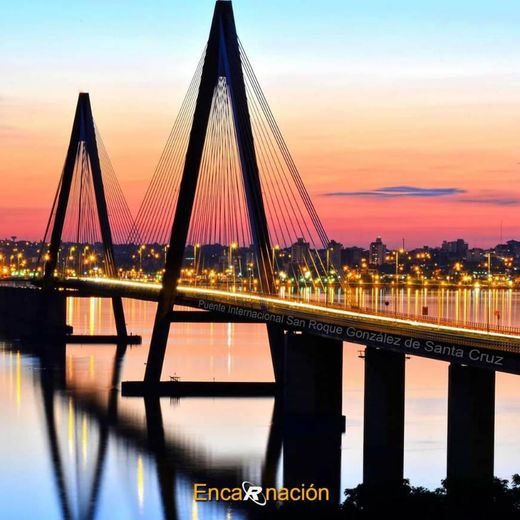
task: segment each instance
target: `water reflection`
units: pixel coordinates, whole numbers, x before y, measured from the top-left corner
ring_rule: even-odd
[[[345,287],[338,289],[332,289],[325,293],[319,289],[315,291],[309,288],[302,290],[301,295],[305,300],[310,301],[317,299],[323,303],[339,304],[349,308],[368,310],[383,313],[416,316],[427,316],[441,319],[458,321],[465,324],[475,323],[504,326],[518,326],[520,318],[519,314],[520,292],[512,289],[477,287],[416,287],[410,286],[398,287],[377,285],[373,286],[358,285]]]
[[[359,346],[345,345],[344,412],[347,417],[347,434],[290,437],[281,426],[273,399],[192,399],[147,401],[119,397],[119,380],[142,378],[155,305],[128,301],[125,308],[132,332],[143,335],[144,347],[87,346],[72,345],[43,350],[38,356],[25,354],[13,345],[0,346],[0,413],[3,423],[0,432],[0,456],[3,462],[0,491],[0,517],[5,518],[98,518],[252,518],[255,511],[223,503],[193,503],[193,483],[233,486],[247,480],[274,486],[300,484],[304,477],[328,486],[339,499],[341,489],[357,485],[361,481],[362,432],[363,360],[356,357]],[[186,379],[249,380],[269,380],[272,376],[265,327],[242,324],[174,324],[164,376],[176,373]],[[405,475],[415,484],[437,486],[445,474],[447,364],[413,357],[407,363],[407,387]],[[518,444],[520,378],[501,373],[497,379],[497,475],[506,478],[519,469]],[[441,315],[469,320],[498,305],[504,319],[518,326],[518,293],[503,291],[488,299],[484,292],[443,290],[437,303]],[[91,309],[91,300],[69,300],[67,305],[77,333],[88,333],[92,323],[97,334],[112,332],[110,303],[100,299]],[[419,313],[426,302],[430,311],[436,307],[432,290],[406,288],[399,292],[399,305]],[[370,289],[359,294],[359,303],[384,305],[388,295]]]
[[[339,502],[341,431],[336,432],[334,443],[330,443],[330,437],[308,435],[301,437],[285,433],[276,403],[271,399],[245,399],[257,413],[261,404],[264,409],[272,409],[263,449],[252,456],[240,454],[240,446],[218,453],[201,447],[200,439],[176,426],[171,411],[190,403],[168,399],[120,400],[118,388],[126,351],[126,346],[104,347],[112,351],[111,372],[95,369],[98,378],[95,386],[87,388],[81,380],[92,377],[90,355],[82,371],[77,371],[78,359],[68,353],[66,345],[54,345],[49,348],[37,347],[39,355],[10,351],[7,344],[2,355],[13,357],[15,398],[17,407],[24,374],[22,361],[27,360],[36,376],[32,381],[33,387],[39,393],[43,414],[40,433],[33,422],[31,435],[45,434],[59,512],[51,514],[52,509],[46,510],[45,518],[81,519],[142,517],[147,518],[258,518],[258,507],[245,503],[227,504],[223,502],[197,503],[193,501],[193,483],[204,483],[211,487],[240,487],[244,479],[274,488],[282,485],[281,474],[282,445],[286,453],[283,466],[284,484],[299,486],[305,482],[328,487],[334,495],[334,504]],[[208,435],[222,435],[208,424],[204,433]],[[331,473],[327,464],[332,459],[334,469]],[[230,403],[219,403],[224,410]],[[267,510],[263,510],[261,518],[266,518]],[[318,478],[324,468],[325,478]],[[109,379],[99,380],[100,373]],[[40,509],[35,503],[33,512]],[[164,409],[169,420],[164,420]],[[231,426],[237,428],[236,420]],[[250,426],[245,422],[243,428]]]

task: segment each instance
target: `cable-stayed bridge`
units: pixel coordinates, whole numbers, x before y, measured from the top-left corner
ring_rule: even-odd
[[[493,477],[494,399],[495,371],[520,373],[520,330],[481,323],[468,324],[357,309],[334,295],[339,276],[318,250],[329,248],[329,240],[237,35],[231,1],[217,0],[208,41],[135,221],[132,217],[95,124],[89,94],[79,95],[68,151],[46,232],[41,256],[43,278],[38,281],[39,327],[49,318],[51,296],[104,296],[112,299],[118,339],[123,343],[128,337],[122,298],[135,298],[158,302],[144,381],[125,383],[123,391],[147,396],[186,392],[234,395],[270,391],[282,396],[284,415],[297,421],[301,430],[307,428],[309,418],[322,424],[338,424],[342,411],[342,355],[343,341],[365,345],[365,483],[398,483],[403,477],[404,402],[405,356],[418,355],[450,362],[448,457],[448,478],[487,482]],[[205,384],[161,381],[170,325],[175,320],[261,322],[267,327],[275,384],[266,386]],[[165,254],[162,278],[158,284],[124,277],[113,244],[133,245],[154,244]],[[227,253],[213,261],[223,266],[220,273],[203,268],[211,245],[223,245]],[[102,255],[102,261],[88,277],[83,274],[90,255]],[[281,267],[277,249],[298,243]],[[200,311],[187,313],[176,308],[180,304]]]

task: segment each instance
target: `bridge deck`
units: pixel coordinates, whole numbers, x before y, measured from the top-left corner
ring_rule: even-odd
[[[340,337],[346,341],[361,343],[381,343],[386,347],[398,342],[399,337],[415,338],[431,343],[422,346],[433,349],[435,344],[484,348],[520,354],[520,329],[509,327],[488,327],[484,324],[470,324],[425,317],[400,315],[392,313],[380,313],[332,304],[316,303],[243,292],[236,292],[200,287],[178,286],[177,303],[205,311],[218,312],[238,317],[246,317],[261,322],[273,322],[290,328],[301,329],[314,334],[329,337]],[[107,279],[76,279],[57,281],[60,287],[78,291],[83,295],[102,296],[118,296],[156,302],[161,288],[161,284]],[[406,345],[411,352],[421,349],[412,340]]]

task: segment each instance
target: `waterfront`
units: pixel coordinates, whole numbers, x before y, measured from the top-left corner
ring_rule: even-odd
[[[117,347],[69,345],[66,352],[65,376],[67,391],[52,391],[59,456],[63,470],[68,508],[81,516],[95,503],[96,518],[163,518],[158,459],[141,443],[133,441],[138,431],[145,437],[148,427],[143,399],[122,398],[111,392]],[[166,459],[175,458],[171,487],[178,518],[247,518],[247,510],[229,510],[222,504],[192,502],[193,484],[203,477],[215,482],[248,480],[259,483],[266,467],[275,464],[275,481],[280,485],[283,480],[281,460],[268,452],[274,399],[161,399],[165,443],[173,447]],[[56,471],[56,452],[49,441],[48,406],[47,367],[41,367],[36,359],[23,353],[14,344],[3,344],[0,356],[0,382],[3,398],[0,405],[3,420],[1,450],[4,471],[0,479],[0,516],[13,519],[30,517],[63,518],[63,493],[59,493],[59,475]],[[246,324],[174,324],[162,378],[177,376],[184,380],[273,380],[265,326]],[[413,357],[407,361],[406,386],[405,475],[413,484],[433,488],[438,486],[446,471],[447,384],[448,374],[446,363]],[[363,390],[363,362],[358,345],[344,344],[343,412],[347,419],[346,431],[341,438],[341,489],[358,485],[362,478]],[[506,479],[520,469],[519,439],[520,407],[517,398],[520,387],[519,376],[497,373],[496,405],[495,474]],[[129,348],[123,358],[121,380],[139,379],[143,377],[155,304],[125,300],[125,309],[130,332],[143,335],[143,346]],[[68,317],[76,333],[101,334],[114,332],[109,301],[93,299],[68,300]],[[473,292],[453,291],[445,296],[444,307],[455,313],[483,312],[487,299]],[[504,325],[518,326],[518,293],[514,291],[495,291],[496,304],[502,311]],[[101,411],[111,406],[116,410],[121,421],[107,432]],[[415,302],[416,295],[403,289],[398,300],[413,309],[422,307],[423,301]],[[378,293],[364,292],[364,304],[382,300]],[[434,315],[433,294],[428,295],[430,313]],[[99,473],[99,494],[95,494],[95,475]],[[104,463],[99,467],[100,454],[105,453]]]

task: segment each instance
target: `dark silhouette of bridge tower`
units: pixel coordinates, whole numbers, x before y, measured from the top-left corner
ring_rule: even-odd
[[[220,78],[225,77],[228,86],[235,128],[236,138],[254,247],[261,286],[265,292],[273,292],[273,267],[270,261],[271,248],[250,116],[237,34],[231,1],[217,0],[207,47],[180,187],[163,277],[163,287],[159,299],[144,382],[155,383],[160,380],[176,293],[176,286],[180,275],[195,198],[214,91]],[[281,354],[276,345],[281,333],[269,324],[268,328],[275,375],[279,380],[281,368]]]
[[[80,146],[84,147],[90,166],[89,170],[93,187],[101,237],[104,250],[104,261],[106,273],[109,277],[117,278],[117,271],[107,204],[94,123],[89,94],[80,92],[78,100],[71,135],[64,166],[49,225],[52,224],[51,237],[44,268],[44,287],[50,288],[58,262],[59,251],[76,168],[75,167],[79,157]],[[121,296],[112,296],[112,303],[118,337],[122,339],[127,337],[127,332]]]

